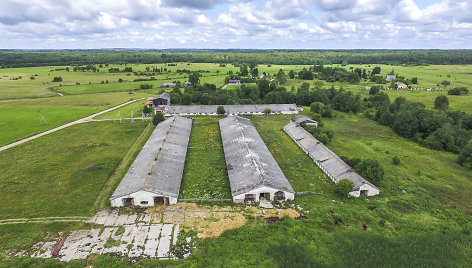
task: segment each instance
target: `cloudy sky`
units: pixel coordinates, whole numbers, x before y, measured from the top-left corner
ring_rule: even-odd
[[[472,48],[472,0],[253,0],[82,0],[0,0],[0,48],[186,48],[304,48],[308,49],[371,48]]]

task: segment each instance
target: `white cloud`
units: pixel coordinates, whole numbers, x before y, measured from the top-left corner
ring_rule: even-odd
[[[464,0],[443,0],[420,8],[414,0],[248,0],[244,1],[228,0],[175,0],[36,0],[0,0],[0,43],[3,48],[24,48],[28,46],[39,48],[45,45],[53,47],[90,47],[125,46],[136,47],[144,43],[156,47],[230,47],[256,48],[274,47],[297,48],[330,48],[383,47],[392,46],[405,47],[397,40],[407,40],[410,47],[431,47],[431,44],[447,48],[448,43],[457,48],[472,47],[472,1]]]

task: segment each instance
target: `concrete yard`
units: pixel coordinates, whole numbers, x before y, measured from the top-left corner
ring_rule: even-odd
[[[68,235],[57,255],[53,256],[53,251],[60,237],[49,237],[33,246],[31,257],[36,257],[45,258],[56,257],[63,261],[70,261],[76,259],[85,259],[92,254],[99,254],[114,253],[129,258],[145,257],[166,259],[176,257],[171,253],[172,245],[176,244],[179,231],[179,224],[159,223],[151,223],[149,215],[144,213],[127,215],[123,214],[119,215],[118,210],[103,210],[87,221],[101,226],[91,229],[74,231]],[[23,251],[16,255],[21,256],[26,255]]]

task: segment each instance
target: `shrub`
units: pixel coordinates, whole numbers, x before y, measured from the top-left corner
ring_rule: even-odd
[[[163,114],[159,112],[160,113],[156,113],[153,117],[152,121],[154,125],[157,125],[161,122],[165,120],[164,116]]]
[[[363,177],[371,182],[375,184],[377,184],[383,180],[385,172],[383,168],[380,164],[376,159],[367,159],[362,161],[361,161],[355,168],[358,173]]]
[[[226,113],[226,112],[223,106],[219,106],[217,109],[217,113],[218,115],[222,115]]]
[[[394,165],[399,165],[401,162],[400,158],[397,156],[396,156],[392,158],[392,161]]]
[[[63,82],[62,77],[54,77],[52,81],[53,82],[62,82],[62,80]]]
[[[267,107],[264,111],[265,116],[266,115],[269,115],[272,111],[268,108]]]
[[[448,96],[442,95],[437,97],[436,98],[434,104],[434,108],[436,109],[447,110],[449,106],[449,101],[447,97]]]
[[[347,179],[341,179],[335,186],[335,192],[341,196],[345,197],[349,196],[349,193],[353,190],[354,186],[353,182]]]
[[[143,109],[143,113],[144,113],[148,114],[152,112],[152,108],[149,106],[145,105]]]
[[[468,88],[464,87],[456,87],[456,88],[449,90],[448,89],[448,94],[451,95],[465,95],[469,93]]]
[[[464,147],[460,152],[459,156],[458,157],[458,163],[463,166],[469,169],[472,169],[472,143],[470,143]]]

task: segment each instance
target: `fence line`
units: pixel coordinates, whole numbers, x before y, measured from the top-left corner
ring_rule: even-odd
[[[301,191],[303,192],[298,192],[294,193],[298,196],[311,195],[321,195],[325,194],[322,192],[318,192],[306,191]]]
[[[179,201],[184,202],[221,202],[234,201],[231,199],[209,199],[193,198],[189,198],[187,199],[179,199]]]

